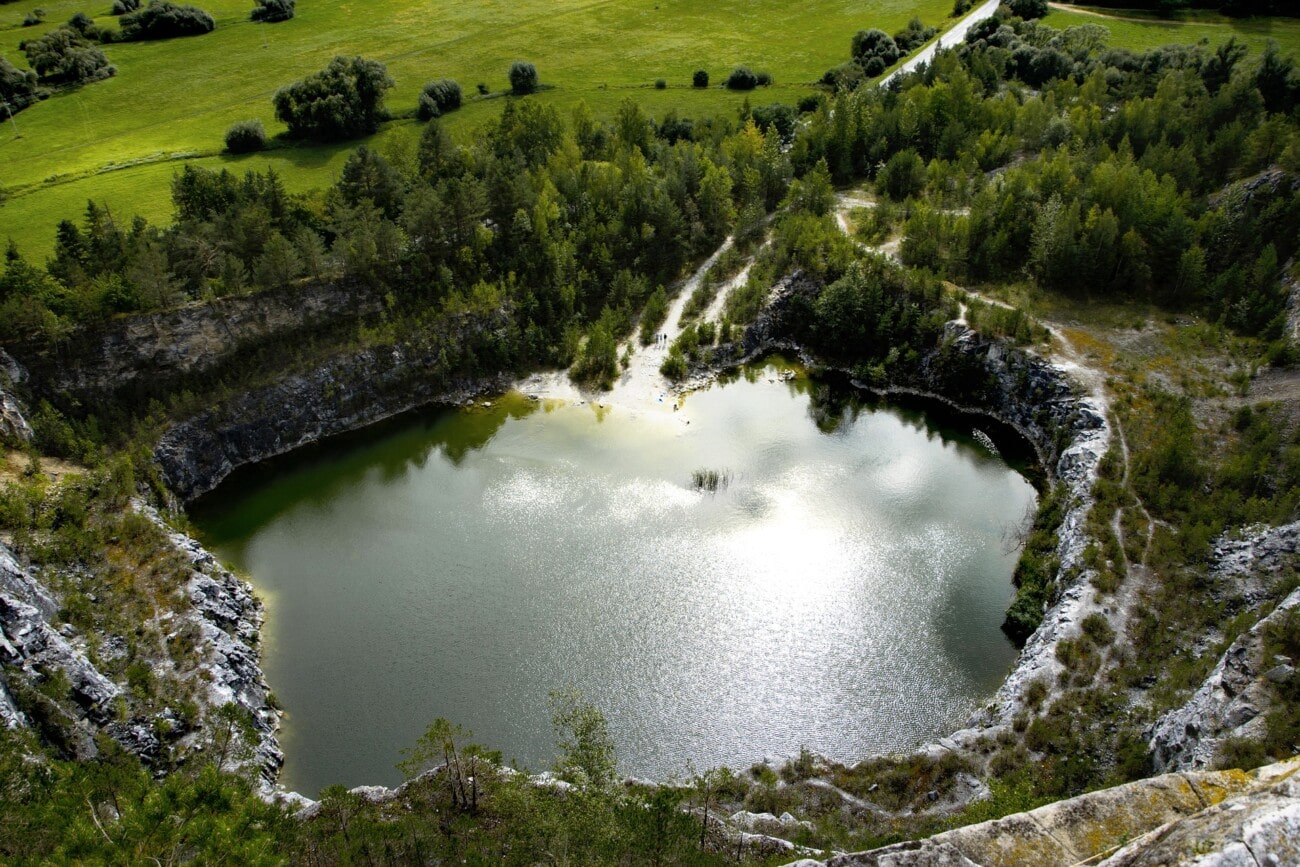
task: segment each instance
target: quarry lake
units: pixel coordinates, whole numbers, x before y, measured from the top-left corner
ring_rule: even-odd
[[[607,716],[623,774],[666,778],[723,764],[739,769],[761,759],[793,756],[804,746],[843,760],[906,747],[956,728],[995,691],[1016,653],[999,628],[1012,588],[1017,535],[1035,501],[1034,489],[1015,465],[1017,442],[998,440],[1007,461],[976,441],[970,419],[946,418],[867,400],[843,384],[790,375],[781,361],[773,361],[689,397],[674,411],[672,396],[633,408],[532,399],[516,392],[470,408],[419,413],[233,476],[191,512],[203,541],[253,582],[269,607],[262,648],[266,675],[284,710],[285,785],[313,796],[325,785],[394,784],[400,748],[412,744],[435,717],[446,717],[532,771],[549,768],[554,752],[547,698],[551,690],[576,687]],[[695,487],[697,469],[720,473],[715,493]]]

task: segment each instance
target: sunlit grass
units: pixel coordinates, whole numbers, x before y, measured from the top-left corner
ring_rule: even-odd
[[[609,115],[630,95],[656,116],[674,108],[687,117],[737,111],[746,97],[715,87],[702,91],[689,87],[694,69],[708,69],[716,86],[739,63],[773,73],[775,86],[748,95],[757,104],[797,101],[828,68],[847,59],[851,34],[862,27],[900,30],[914,14],[933,25],[945,24],[952,0],[817,0],[802,4],[757,0],[743,4],[701,4],[687,0],[488,0],[474,4],[393,0],[370,4],[303,0],[294,19],[273,26],[249,23],[250,0],[196,0],[217,19],[217,30],[205,36],[104,47],[119,72],[115,77],[48,100],[17,115],[18,139],[7,126],[0,134],[0,184],[11,196],[0,212],[0,238],[11,236],[32,253],[47,252],[54,219],[81,211],[87,198],[106,201],[118,211],[164,217],[155,183],[190,158],[213,166],[226,129],[237,120],[258,117],[272,136],[285,128],[274,119],[271,98],[277,88],[324,66],[334,54],[357,54],[384,61],[397,84],[386,101],[396,115],[412,112],[421,84],[435,77],[453,77],[472,98],[480,81],[496,92],[506,89],[508,64],[519,58],[535,62],[543,82],[555,88],[535,97],[567,111],[583,100],[599,115]],[[50,31],[78,11],[88,11],[99,24],[114,27],[107,0],[23,0],[0,7],[0,55],[24,67],[19,41]],[[340,147],[280,150],[232,164],[249,167],[275,166],[291,189],[326,186],[355,142]],[[502,99],[471,100],[444,123],[461,136],[501,110]],[[400,122],[378,133],[378,142],[415,133],[413,124]],[[17,26],[37,6],[46,10],[46,23],[29,29]],[[153,165],[103,173],[107,167],[140,161],[173,164],[163,172]],[[666,91],[652,88],[658,77],[668,82]]]

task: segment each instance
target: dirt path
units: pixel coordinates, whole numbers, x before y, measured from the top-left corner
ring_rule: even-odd
[[[975,23],[993,16],[1000,4],[1001,0],[989,0],[970,12],[949,30],[893,72],[880,80],[879,86],[884,86],[894,78],[915,71],[918,67],[930,63],[938,48],[949,48],[964,41],[968,31]]]
[[[1145,17],[1127,16],[1112,14],[1088,7],[1054,2],[1049,2],[1048,7],[1054,10],[1078,14],[1102,19],[1165,26],[1180,27],[1186,22],[1174,19],[1164,19]],[[1197,21],[1197,25],[1218,26],[1226,26],[1219,22],[1205,22]]]

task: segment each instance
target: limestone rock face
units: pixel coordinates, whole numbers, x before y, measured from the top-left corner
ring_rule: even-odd
[[[355,430],[410,410],[435,403],[458,404],[475,395],[503,390],[510,384],[506,376],[483,379],[442,374],[437,352],[397,346],[364,350],[336,357],[308,373],[287,377],[267,386],[244,393],[174,426],[163,435],[154,452],[169,488],[186,503],[212,490],[235,469],[286,453],[331,436]],[[486,331],[502,324],[489,316],[490,320],[464,323],[465,330]]]
[[[0,441],[21,442],[31,442],[33,432],[24,415],[24,408],[13,392],[14,386],[19,385],[27,379],[27,371],[2,349],[0,349]]]
[[[156,718],[119,718],[117,703],[126,688],[101,672],[87,657],[84,640],[71,625],[53,626],[59,602],[7,547],[0,545],[0,723],[10,727],[28,725],[9,688],[16,678],[35,685],[56,671],[64,674],[71,688],[71,700],[81,716],[63,721],[76,733],[72,751],[83,758],[95,755],[93,735],[101,731],[147,763],[154,763],[163,753],[159,730],[180,731],[180,720],[168,710]],[[201,731],[207,714],[226,702],[234,702],[250,713],[255,726],[252,762],[268,792],[274,784],[284,759],[277,742],[278,714],[268,705],[269,690],[261,670],[257,643],[264,612],[251,587],[221,567],[196,541],[167,527],[152,508],[136,502],[133,507],[164,529],[170,546],[187,560],[192,571],[180,601],[162,616],[174,630],[195,629],[197,669],[178,673],[204,684],[197,727]],[[123,643],[108,636],[100,645],[98,659],[114,660],[124,652]],[[181,747],[191,745],[200,732],[192,731],[183,737]],[[174,665],[166,658],[155,661],[158,666]]]
[[[135,397],[158,395],[184,381],[185,377],[239,363],[239,354],[268,339],[292,340],[328,329],[335,323],[351,321],[380,309],[380,299],[353,286],[313,284],[253,294],[233,296],[165,311],[125,317],[83,329],[75,342],[56,353],[45,345],[13,345],[8,348],[29,370],[33,381],[44,393],[65,394],[91,406],[121,393]]]
[[[924,840],[902,843],[866,852],[840,855],[823,862],[799,860],[800,867],[939,867],[1048,867],[1086,862],[1113,867],[1155,867],[1159,865],[1292,865],[1300,861],[1300,758],[1248,773],[1234,771],[1170,774],[1091,793],[1004,818],[944,832]]]

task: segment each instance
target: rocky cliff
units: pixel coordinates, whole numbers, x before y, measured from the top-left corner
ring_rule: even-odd
[[[24,364],[42,394],[55,400],[62,396],[92,406],[111,402],[117,397],[165,396],[169,390],[181,387],[194,376],[219,375],[227,367],[240,365],[242,355],[270,342],[292,345],[336,327],[354,331],[357,321],[381,309],[381,301],[371,292],[355,285],[319,283],[287,287],[271,292],[232,296],[155,313],[121,317],[80,331],[75,342],[54,347],[41,343],[10,345],[7,349]]]
[[[10,548],[0,543],[0,718],[9,727],[35,725],[48,738],[54,733],[64,754],[87,759],[99,753],[94,736],[103,733],[156,769],[201,749],[213,730],[213,710],[231,702],[246,711],[255,733],[241,764],[251,765],[269,791],[284,760],[277,741],[278,714],[269,704],[270,692],[261,672],[258,639],[264,613],[250,586],[222,568],[196,541],[167,527],[152,508],[136,502],[132,507],[163,532],[163,552],[185,564],[174,592],[161,596],[150,625],[166,638],[147,664],[151,680],[164,681],[178,690],[161,709],[150,709],[134,699],[130,674],[111,677],[104,670],[147,630],[132,630],[131,634],[85,634],[60,616],[62,601],[50,588],[54,574],[39,575],[23,564]],[[84,569],[59,581],[71,584],[97,583],[96,577]],[[179,713],[173,703],[192,700],[196,708],[192,716]]]
[[[281,455],[341,433],[355,430],[410,410],[435,403],[457,404],[479,393],[500,391],[509,386],[509,377],[499,376],[478,378],[445,374],[436,357],[397,346],[359,351],[334,358],[316,369],[240,395],[217,407],[173,426],[162,436],[154,452],[168,487],[186,503],[212,490],[235,469]]]
[[[787,867],[1041,867],[1045,865],[1091,864],[1124,867],[1186,864],[1253,867],[1300,864],[1300,758],[1247,772],[1233,771],[1169,774],[1079,796],[1030,811],[938,834],[925,840],[897,844],[865,852],[839,855],[826,861],[803,859]]]
[[[1213,766],[1225,741],[1231,738],[1259,738],[1265,726],[1264,713],[1274,700],[1275,687],[1297,677],[1296,659],[1266,657],[1264,635],[1300,605],[1300,590],[1295,590],[1228,647],[1209,676],[1184,705],[1163,715],[1148,732],[1153,761],[1157,770],[1198,770]],[[1300,550],[1300,522],[1254,532],[1243,539],[1223,539],[1216,544],[1212,573],[1245,598],[1247,605],[1257,610],[1272,588],[1293,580]]]
[[[0,349],[0,442],[20,443],[29,442],[32,437],[32,431],[25,417],[25,410],[14,390],[27,380],[27,371],[2,349]]]

